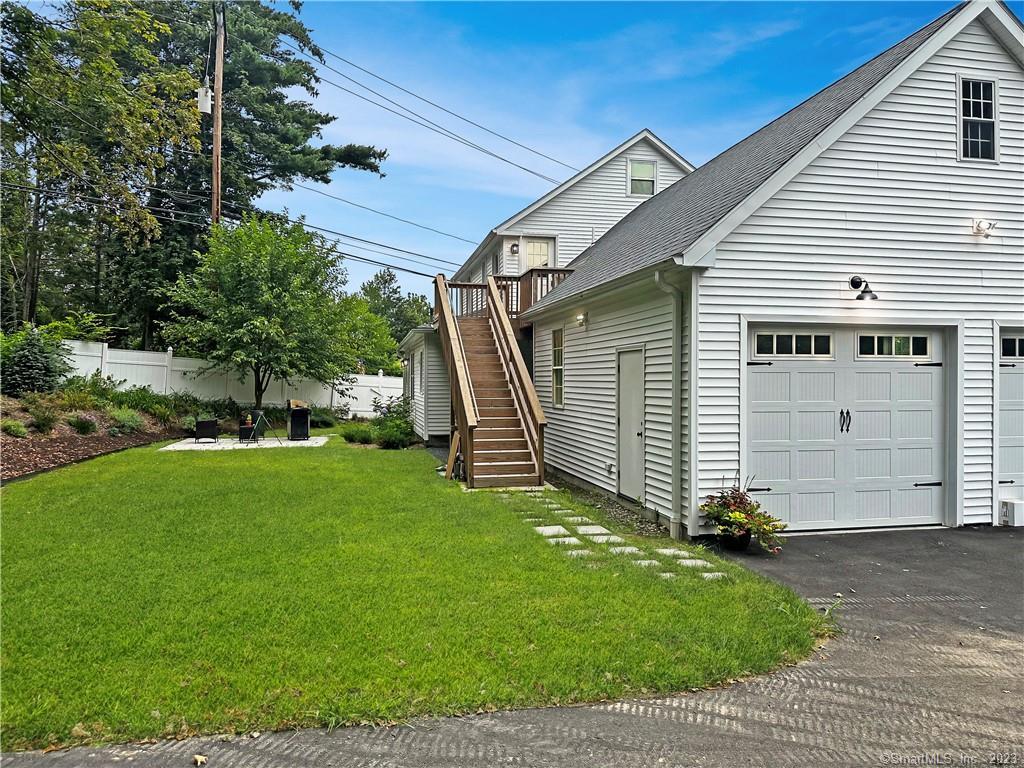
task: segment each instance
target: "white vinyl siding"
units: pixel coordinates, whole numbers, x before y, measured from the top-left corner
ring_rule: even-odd
[[[624,216],[645,200],[644,196],[628,194],[628,161],[632,159],[654,162],[657,170],[656,191],[661,191],[683,177],[686,173],[648,141],[644,139],[611,160],[502,232],[505,235],[557,235],[556,266],[563,267],[601,236]],[[505,274],[519,274],[509,266],[505,265]],[[521,251],[519,258],[525,270],[525,253]]]
[[[898,325],[901,318],[962,323],[962,360],[947,354],[947,365],[962,366],[963,490],[964,524],[991,522],[993,513],[994,323],[1018,324],[1024,300],[1024,79],[1019,64],[975,20],[719,244],[714,266],[700,276],[698,462],[700,495],[729,482],[740,472],[741,314],[777,315],[788,323],[805,318],[864,318],[864,325]],[[984,73],[997,83],[1001,128],[998,164],[960,162],[957,75],[966,71]],[[857,301],[847,282],[852,274],[866,277],[879,300]],[[971,234],[972,219],[979,216],[999,221],[991,239]]]
[[[450,431],[450,395],[447,371],[443,358],[438,335],[434,332],[416,334],[406,349],[409,362],[404,371],[406,393],[411,397],[413,429],[419,437],[426,440],[432,437],[447,437]]]
[[[548,464],[615,494],[616,490],[616,376],[617,350],[624,347],[644,348],[645,460],[644,506],[667,517],[671,514],[672,468],[671,456],[672,392],[672,298],[656,289],[651,281],[640,290],[587,306],[588,323],[581,328],[572,319],[577,309],[560,317],[540,318],[534,327],[534,370],[546,372],[536,377],[536,388],[548,422],[545,432],[545,457]],[[552,329],[564,326],[564,360],[566,371],[563,407],[553,408],[550,371],[552,360]]]

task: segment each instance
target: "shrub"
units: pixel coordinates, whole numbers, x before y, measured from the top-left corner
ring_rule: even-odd
[[[172,424],[175,419],[175,414],[169,406],[161,404],[156,404],[150,408],[148,412],[161,426],[166,427]]]
[[[411,418],[411,408],[409,400],[403,397],[397,397],[384,402],[378,398],[374,399],[373,408],[376,415],[372,421],[375,433],[375,440],[377,444],[386,449],[398,449],[407,447],[417,441]]]
[[[181,418],[180,423],[181,427],[189,434],[194,434],[195,432],[197,419],[194,415],[188,414]]]
[[[71,370],[67,357],[67,353],[59,341],[47,340],[37,329],[29,327],[5,337],[0,345],[0,367],[2,371],[0,390],[3,394],[18,397],[27,392],[49,392],[55,389],[64,375]]]
[[[30,425],[40,433],[47,434],[52,431],[59,418],[60,414],[58,410],[50,404],[46,402],[40,402],[30,406],[26,409],[31,418]]]
[[[95,421],[79,414],[68,417],[67,422],[77,433],[82,435],[94,433],[97,429],[97,425]]]
[[[144,423],[142,416],[139,412],[131,408],[114,408],[109,411],[109,415],[114,424],[113,429],[118,429],[118,434],[123,433],[127,434],[137,432],[143,429]]]
[[[342,431],[342,435],[346,442],[362,444],[369,444],[374,442],[374,432],[367,424],[350,424]]]
[[[134,386],[124,390],[116,390],[109,395],[110,402],[119,407],[131,409],[151,414],[153,409],[160,406],[166,407],[167,396],[155,393],[147,386]]]
[[[107,429],[107,434],[112,437],[120,436],[121,432],[117,427],[112,426]]]
[[[316,407],[311,409],[310,418],[310,426],[313,428],[320,428],[335,427],[338,423],[338,418],[334,412],[328,408]]]
[[[109,402],[124,380],[118,381],[109,376],[103,376],[97,371],[87,377],[79,376],[79,375],[68,377],[60,387],[62,394],[65,398],[69,393],[87,393],[98,403]]]
[[[93,410],[97,408],[99,404],[95,397],[89,391],[79,390],[65,390],[60,393],[60,400],[61,404],[65,409],[74,411],[83,410]]]
[[[12,419],[3,419],[0,423],[0,431],[11,436],[19,438],[23,438],[27,436],[27,430],[24,424],[19,421]]]

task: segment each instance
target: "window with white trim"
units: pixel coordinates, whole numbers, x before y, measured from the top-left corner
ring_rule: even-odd
[[[755,356],[762,357],[771,356],[832,358],[833,352],[832,335],[819,333],[756,333],[755,338]]]
[[[994,81],[961,78],[960,83],[961,159],[996,160],[996,110],[995,85]]]
[[[551,331],[552,354],[551,371],[552,393],[552,402],[554,406],[562,407],[564,398],[564,340],[563,329],[555,329]]]
[[[925,335],[871,334],[858,334],[857,357],[870,359],[907,357],[924,358],[929,357],[929,337]]]
[[[526,255],[527,269],[551,266],[551,242],[548,240],[534,239],[528,239],[525,244],[526,246]]]
[[[1024,336],[1003,336],[1001,340],[1001,356],[1004,358],[1024,358]]]
[[[631,195],[652,196],[655,192],[656,163],[652,161],[630,159],[629,164],[629,190]]]

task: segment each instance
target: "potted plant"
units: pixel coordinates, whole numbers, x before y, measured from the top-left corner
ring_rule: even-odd
[[[781,550],[782,539],[778,534],[787,527],[785,523],[770,515],[762,509],[760,503],[754,500],[744,488],[734,486],[708,496],[699,509],[708,522],[716,526],[721,544],[724,548],[739,551],[747,550],[752,537],[756,537],[763,548],[772,554],[778,554]]]

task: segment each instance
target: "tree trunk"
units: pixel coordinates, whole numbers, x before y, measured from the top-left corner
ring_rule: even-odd
[[[254,380],[254,409],[262,409],[262,404],[263,396],[268,385],[264,381],[263,374],[260,366],[253,366]]]

